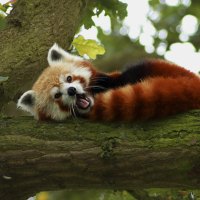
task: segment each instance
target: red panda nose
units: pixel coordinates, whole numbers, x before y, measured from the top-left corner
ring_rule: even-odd
[[[76,88],[72,87],[69,87],[67,91],[69,96],[74,96],[76,93]]]

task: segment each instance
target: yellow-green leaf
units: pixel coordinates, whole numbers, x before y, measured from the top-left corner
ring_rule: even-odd
[[[105,50],[103,46],[99,44],[98,43],[97,41],[90,39],[86,40],[83,36],[79,36],[73,40],[72,44],[76,49],[81,56],[85,55],[84,54],[88,55],[91,59],[96,59],[96,56],[99,55],[103,55],[105,52]]]

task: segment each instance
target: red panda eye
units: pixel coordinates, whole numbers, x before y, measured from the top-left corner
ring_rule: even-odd
[[[72,76],[67,76],[66,81],[69,83],[73,82],[72,81]]]
[[[63,94],[59,92],[55,94],[54,97],[56,99],[60,98],[62,95]]]

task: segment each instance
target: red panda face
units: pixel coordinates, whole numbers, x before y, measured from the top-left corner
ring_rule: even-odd
[[[63,120],[72,115],[81,114],[89,112],[93,104],[93,100],[92,96],[88,93],[88,86],[91,78],[95,70],[91,66],[91,64],[84,60],[80,57],[71,55],[59,47],[55,44],[49,51],[48,56],[48,61],[50,66],[45,69],[34,84],[31,90],[28,91],[23,94],[18,101],[18,107],[24,110],[29,112],[34,115],[36,119],[43,120],[49,119],[58,120]]]

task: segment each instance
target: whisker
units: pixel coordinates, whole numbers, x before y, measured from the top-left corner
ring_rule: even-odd
[[[70,106],[70,111],[72,115],[73,119],[74,118],[74,114],[72,108],[72,106]]]
[[[73,112],[74,118],[77,119],[76,113],[74,108],[74,104],[72,104],[72,108],[71,106]]]
[[[75,104],[71,104],[70,107],[70,111],[72,114],[72,118],[75,124],[76,122],[76,125],[79,125],[77,118],[76,113],[73,106],[76,104],[74,103]]]
[[[69,110],[70,108],[70,113],[73,119],[74,116],[70,105]]]

